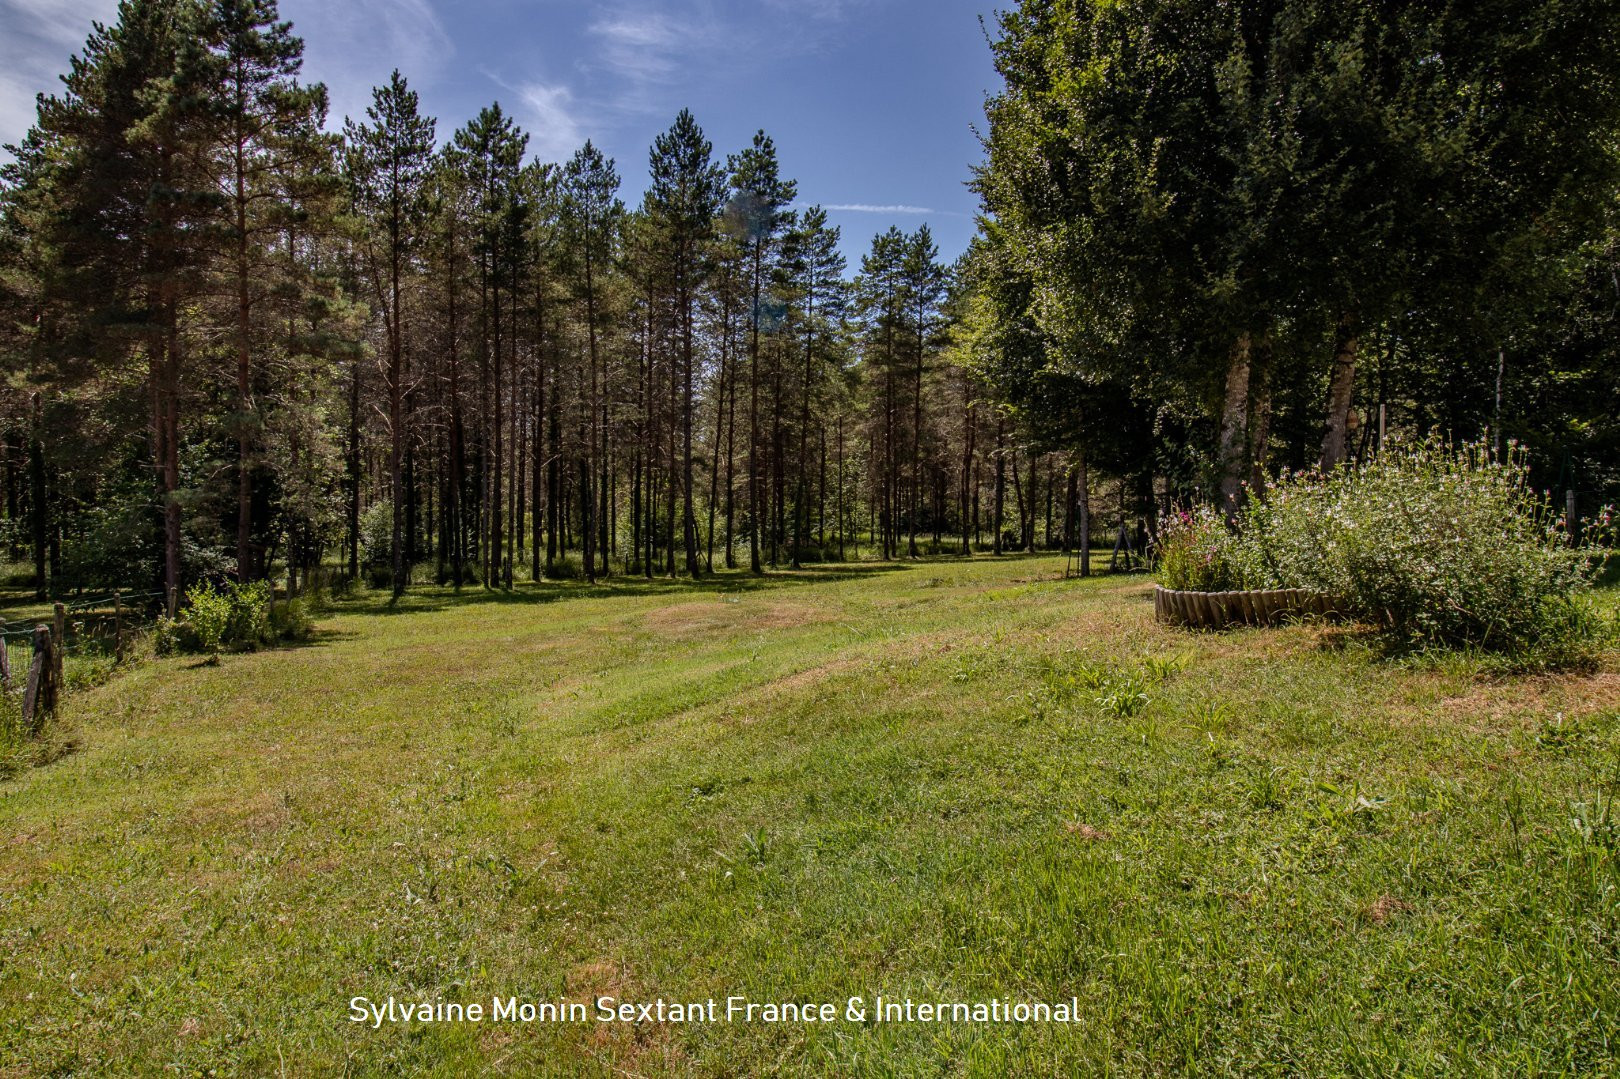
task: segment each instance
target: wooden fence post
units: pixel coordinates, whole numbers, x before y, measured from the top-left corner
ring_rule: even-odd
[[[63,680],[64,655],[66,648],[66,609],[64,603],[56,602],[53,607],[53,632],[50,644],[54,665],[53,674],[55,684],[60,685]]]
[[[122,662],[124,651],[123,622],[123,609],[121,599],[121,589],[115,589],[113,593],[114,611],[114,651],[115,663]]]
[[[30,666],[23,704],[23,727],[30,734],[38,733],[43,724],[45,716],[55,712],[58,692],[56,676],[58,657],[54,647],[50,628],[42,624],[35,627],[33,638],[34,653]]]
[[[9,657],[9,639],[0,635],[0,688],[5,692],[10,693],[12,686],[12,675]]]
[[[1573,489],[1566,489],[1566,524],[1569,542],[1572,547],[1579,544],[1579,535],[1578,520],[1576,515],[1577,503],[1576,494]]]

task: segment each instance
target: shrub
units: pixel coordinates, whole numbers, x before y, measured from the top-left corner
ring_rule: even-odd
[[[1577,666],[1590,663],[1608,630],[1584,594],[1610,547],[1612,519],[1607,512],[1589,527],[1582,545],[1571,546],[1565,523],[1530,485],[1525,454],[1516,447],[1497,460],[1481,442],[1454,448],[1431,438],[1415,445],[1392,446],[1371,461],[1325,475],[1297,472],[1276,478],[1241,514],[1236,538],[1220,538],[1212,510],[1167,522],[1170,541],[1161,554],[1161,573],[1168,579],[1218,581],[1227,573],[1225,588],[1308,588],[1329,593],[1348,613],[1381,627],[1402,647],[1472,647],[1512,657],[1522,666]],[[1219,568],[1197,577],[1203,554]]]
[[[194,586],[186,592],[187,603],[184,621],[159,620],[156,634],[156,649],[161,654],[179,651],[191,651],[215,654],[228,647],[250,648],[284,639],[300,639],[307,637],[312,628],[307,602],[293,599],[272,609],[271,584],[262,580],[244,584],[229,584],[220,589],[206,582]]]
[[[217,654],[226,640],[232,619],[232,603],[229,594],[218,591],[209,582],[192,586],[187,592],[187,618],[196,650],[210,654]]]
[[[191,624],[183,620],[170,619],[166,616],[160,616],[155,625],[153,633],[153,650],[156,655],[163,656],[202,650]]]
[[[585,579],[584,565],[581,559],[572,554],[565,553],[560,555],[545,568],[544,575],[547,579],[561,581],[573,581]]]
[[[392,551],[393,507],[391,500],[383,499],[372,503],[362,512],[359,523],[360,556],[363,562],[376,565],[391,565]]]
[[[1243,587],[1233,560],[1234,540],[1221,515],[1210,506],[1198,506],[1171,514],[1161,524],[1155,543],[1159,579],[1170,590],[1221,591]]]
[[[314,624],[309,611],[311,606],[306,598],[298,598],[276,605],[271,613],[270,620],[270,629],[273,639],[278,641],[305,640],[312,634]]]

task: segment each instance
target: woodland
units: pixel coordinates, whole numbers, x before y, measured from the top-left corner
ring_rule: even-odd
[[[1427,4],[1022,3],[986,23],[1004,89],[986,101],[979,238],[947,266],[926,227],[878,233],[856,267],[839,256],[839,231],[780,168],[772,134],[721,154],[684,109],[648,151],[645,197],[623,204],[620,166],[587,142],[566,161],[540,162],[498,102],[452,131],[424,112],[404,73],[377,88],[364,117],[329,117],[323,86],[300,81],[302,41],[267,0],[128,0],[93,33],[3,170],[0,209],[3,544],[38,595],[153,589],[174,606],[195,582],[274,580],[294,594],[315,574],[404,593],[414,582],[501,589],[554,577],[688,576],[853,559],[1054,549],[1149,538],[1161,513],[1199,499],[1235,509],[1268,474],[1357,461],[1400,434],[1523,444],[1535,483],[1595,509],[1620,489],[1616,20],[1608,5],[1525,2],[1479,9]]]
[[[591,141],[550,162],[502,105],[440,118],[396,71],[359,116],[335,117],[274,0],[121,0],[0,167],[0,989],[0,1075],[1620,1075],[1620,593],[1613,504],[1620,491],[1620,5],[1610,0],[1012,0],[981,23],[998,77],[960,177],[979,201],[973,240],[948,258],[926,224],[853,245],[783,165],[797,133],[770,129],[718,149],[679,100],[642,161],[613,160]],[[726,1000],[796,1002],[816,1023],[731,1016]],[[836,5],[856,33],[876,4]],[[557,5],[501,5],[540,20]]]

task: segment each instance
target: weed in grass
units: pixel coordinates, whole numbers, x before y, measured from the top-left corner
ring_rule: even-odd
[[[1536,736],[1536,743],[1543,750],[1560,753],[1569,751],[1587,740],[1587,735],[1578,720],[1566,720],[1565,714],[1560,711],[1550,718],[1541,720]]]
[[[1282,774],[1280,769],[1263,765],[1254,769],[1250,776],[1246,794],[1248,804],[1254,809],[1260,811],[1269,811],[1280,809],[1283,804],[1283,793]]]
[[[773,850],[770,838],[763,827],[743,834],[744,855],[747,861],[757,867],[763,867],[769,860]]]

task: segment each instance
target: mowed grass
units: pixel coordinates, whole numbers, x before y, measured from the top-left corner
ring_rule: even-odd
[[[322,618],[313,644],[221,660],[156,660],[74,699],[61,727],[78,751],[0,784],[0,1074],[700,1074],[1612,1073],[1620,1064],[1620,684],[1614,655],[1596,675],[1492,679],[1465,661],[1423,665],[1382,660],[1352,634],[1310,626],[1198,635],[1154,625],[1149,583],[1139,577],[1063,581],[1061,557],[840,568],[710,582],[532,586],[510,598],[424,589],[397,607],[357,600]],[[353,1024],[347,1000],[725,999],[837,1002],[879,994],[933,1001],[1080,1001],[1075,1024]]]

